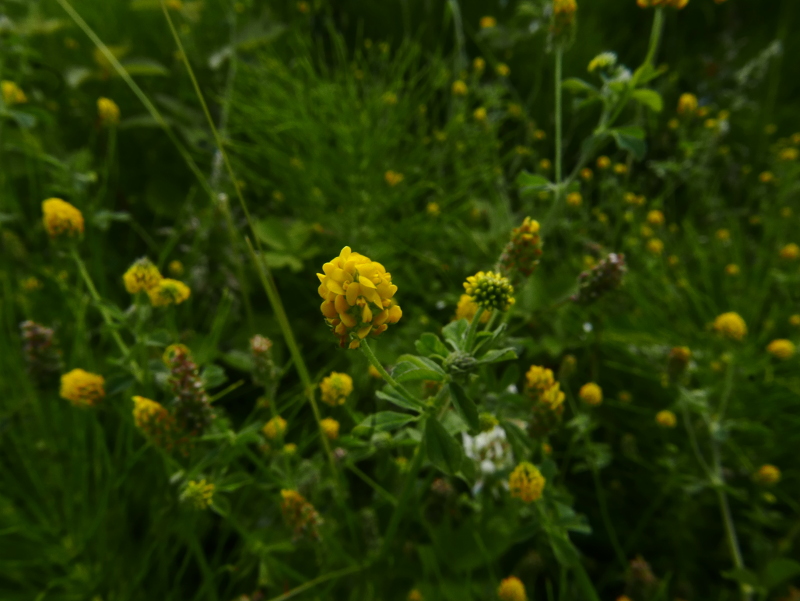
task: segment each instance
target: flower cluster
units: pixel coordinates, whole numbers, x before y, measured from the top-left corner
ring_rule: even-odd
[[[737,341],[741,341],[747,333],[747,325],[741,316],[735,312],[727,312],[718,316],[713,323],[713,329],[724,337]]]
[[[402,311],[393,299],[398,287],[391,282],[391,276],[380,263],[374,262],[367,257],[351,251],[350,247],[344,247],[338,257],[323,265],[323,273],[317,274],[320,281],[318,292],[323,299],[321,311],[334,333],[339,339],[341,347],[358,348],[360,341],[368,335],[376,336],[384,332],[390,324],[397,323],[402,316]]]
[[[670,350],[667,362],[667,374],[671,382],[674,382],[685,372],[691,358],[691,350],[687,347],[684,346],[680,347],[675,347]]]
[[[510,240],[504,249],[499,261],[498,271],[508,274],[518,272],[527,277],[533,273],[537,266],[542,253],[541,240],[539,233],[540,225],[536,220],[526,217],[521,226],[513,229]]]
[[[60,351],[55,343],[53,330],[29,320],[20,324],[21,335],[23,343],[23,351],[29,372],[37,382],[43,384],[50,380],[60,373],[62,367]]]
[[[348,397],[353,391],[353,382],[351,377],[347,373],[331,372],[332,373],[321,381],[320,388],[322,401],[327,404],[333,406],[343,405]]]
[[[474,275],[468,277],[464,285],[465,291],[479,307],[485,310],[493,310],[506,311],[514,302],[514,289],[507,277],[498,273],[481,271]]]
[[[198,481],[192,480],[187,483],[181,495],[181,501],[185,502],[197,510],[205,510],[212,504],[215,487],[214,483],[209,483],[204,479]]]
[[[140,292],[146,292],[158,285],[163,278],[157,267],[146,257],[142,257],[134,262],[123,275],[123,282],[128,293],[133,294]]]
[[[170,372],[168,383],[175,397],[173,401],[174,414],[180,430],[193,437],[201,435],[213,420],[214,415],[204,383],[199,374],[198,366],[192,359],[189,349],[181,344],[173,344],[166,349],[163,359]]]
[[[102,97],[97,100],[98,115],[102,124],[108,126],[116,125],[119,123],[120,115],[120,111],[118,105],[113,100]]]
[[[590,405],[595,406],[602,404],[603,394],[600,386],[593,382],[590,382],[583,385],[579,391],[579,396],[581,400]]]
[[[591,73],[597,70],[601,70],[613,68],[616,64],[617,60],[617,55],[612,52],[603,52],[592,59],[588,65],[587,70]],[[591,179],[592,173],[589,168],[588,173],[582,173],[582,177],[585,179]]]
[[[552,36],[556,42],[569,40],[574,33],[575,25],[575,19],[578,8],[576,0],[553,0],[553,14],[550,29]]]
[[[95,406],[105,397],[104,378],[100,375],[89,372],[82,369],[73,369],[73,370],[61,376],[60,396],[69,401],[76,406]]]
[[[0,89],[5,105],[10,106],[16,104],[22,104],[27,102],[27,98],[25,94],[15,82],[7,80],[3,80],[0,84]]]
[[[134,403],[133,416],[135,425],[154,445],[169,451],[176,442],[177,429],[175,419],[164,406],[150,399],[140,396],[134,396],[132,399]]]
[[[326,436],[330,440],[336,440],[339,435],[340,425],[338,421],[334,419],[330,418],[325,418],[320,421],[320,425],[322,430]]]
[[[472,298],[466,294],[462,294],[460,297],[456,307],[456,312],[453,320],[466,319],[471,322],[478,310],[478,306]],[[484,311],[480,318],[480,323],[486,323],[491,318],[491,311]]]
[[[526,591],[523,583],[516,576],[509,576],[501,581],[497,592],[498,598],[502,601],[526,601]]]
[[[522,462],[513,470],[509,478],[509,488],[511,497],[518,498],[527,504],[536,501],[541,498],[546,481],[538,469],[532,464],[528,462]]]
[[[683,93],[679,98],[677,108],[677,114],[684,116],[691,116],[695,114],[698,108],[698,99],[693,93]]]
[[[287,421],[283,418],[279,416],[275,416],[266,423],[262,429],[262,431],[267,438],[273,441],[281,439],[285,434],[287,427]]]
[[[637,5],[641,8],[659,7],[661,6],[674,8],[678,10],[683,9],[689,2],[689,0],[637,0]]]
[[[663,410],[658,412],[656,416],[656,422],[661,426],[665,428],[674,428],[677,424],[677,418],[675,414],[671,411],[667,410]]]
[[[627,269],[624,255],[620,253],[611,253],[589,270],[581,273],[578,278],[579,289],[572,297],[573,301],[580,304],[589,304],[595,302],[606,293],[619,287]]]
[[[773,485],[780,481],[781,477],[781,472],[775,465],[765,464],[760,467],[753,477],[756,482],[762,485],[769,486]]]
[[[319,534],[318,529],[323,521],[314,507],[298,491],[285,489],[280,491],[282,499],[281,507],[284,518],[287,524],[294,532],[296,538],[300,538],[306,536],[315,540],[319,539]]]
[[[533,415],[529,426],[532,436],[544,436],[553,430],[558,424],[563,413],[565,395],[560,389],[560,384],[556,382],[552,370],[540,366],[532,365],[526,375],[526,392],[533,400]]]
[[[776,339],[769,343],[766,350],[777,359],[784,360],[788,360],[794,355],[796,348],[794,343],[787,339]]]
[[[181,281],[167,278],[163,278],[154,286],[148,289],[147,293],[153,306],[159,307],[173,304],[177,305],[188,299],[191,293],[190,288]]]
[[[58,198],[50,198],[42,202],[43,220],[44,226],[50,237],[54,239],[64,235],[71,237],[83,235],[84,229],[84,219],[81,211],[68,202]]]

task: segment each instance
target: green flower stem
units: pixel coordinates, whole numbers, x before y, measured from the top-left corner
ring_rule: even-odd
[[[337,579],[347,575],[361,571],[367,568],[369,564],[353,566],[325,574],[307,582],[276,597],[271,598],[267,601],[285,601],[299,594],[324,582]]]
[[[563,60],[563,47],[559,45],[555,52],[555,182],[557,186],[557,195],[556,202],[561,198],[562,165],[563,154],[562,143],[562,82]]]
[[[419,400],[404,387],[393,378],[385,369],[373,352],[366,339],[363,339],[360,344],[359,348],[367,359],[377,370],[381,375],[384,380],[399,392],[415,403],[419,403]]]
[[[124,358],[129,358],[130,350],[121,337],[106,307],[103,305],[102,300],[89,274],[83,261],[74,246],[70,250],[70,254],[77,266],[80,274],[87,288],[105,323],[109,328],[112,336]],[[142,373],[137,363],[132,359],[130,359],[131,371],[138,382],[142,382]]]
[[[466,340],[465,349],[468,353],[472,351],[480,320],[485,310],[483,306],[479,306],[469,325]]]

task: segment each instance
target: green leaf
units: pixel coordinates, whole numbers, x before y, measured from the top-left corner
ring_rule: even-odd
[[[523,170],[517,177],[516,182],[519,187],[521,192],[525,193],[539,191],[549,187],[552,183],[541,175],[537,175]]]
[[[757,575],[753,572],[745,568],[737,568],[724,572],[721,574],[724,578],[736,581],[742,584],[748,585],[757,588],[761,588],[761,583]]]
[[[503,349],[498,349],[490,350],[479,359],[479,363],[488,364],[517,359],[518,357],[514,349],[512,348],[507,348]]]
[[[206,388],[210,389],[219,386],[227,381],[228,379],[226,372],[221,366],[215,364],[211,364],[202,369],[201,377],[205,384]]]
[[[594,86],[583,80],[578,78],[568,78],[562,82],[562,88],[575,93],[585,92],[593,95],[598,93],[598,91]]]
[[[462,346],[464,342],[464,337],[470,323],[465,319],[461,319],[452,322],[442,328],[442,333],[446,341],[456,350],[463,350]]]
[[[629,127],[631,128],[621,128],[610,132],[614,138],[618,147],[631,153],[637,160],[641,160],[646,155],[646,143],[644,140],[644,132],[639,128]]]
[[[398,362],[410,362],[419,368],[436,372],[442,375],[446,373],[436,362],[428,358],[409,354],[404,354],[398,357]]]
[[[794,560],[782,557],[771,560],[764,570],[761,579],[764,586],[768,589],[772,589],[783,583],[800,575],[800,563]]]
[[[420,354],[428,357],[435,356],[440,356],[444,358],[448,355],[448,349],[435,333],[426,332],[421,335],[420,339],[416,341],[415,345],[416,349]]]
[[[447,432],[443,425],[431,417],[427,422],[425,430],[426,451],[429,459],[435,467],[449,475],[455,475],[459,470],[464,460],[464,454],[461,444]]]
[[[387,384],[382,391],[377,391],[376,396],[380,399],[385,400],[400,407],[418,412],[420,411],[421,406],[418,402],[414,402],[410,399],[407,398],[390,385]]]
[[[631,94],[633,99],[643,104],[655,112],[661,112],[663,109],[663,100],[660,94],[654,90],[646,89],[640,89],[635,91]]]
[[[466,394],[462,387],[455,382],[451,382],[450,385],[451,398],[455,409],[458,414],[467,424],[472,431],[478,431],[480,427],[478,411],[475,404]]]
[[[441,372],[420,367],[409,361],[402,361],[393,367],[391,375],[399,383],[410,381],[423,380],[427,380],[440,381],[444,379],[445,375]]]
[[[412,415],[389,411],[383,411],[369,416],[356,426],[353,430],[353,434],[358,435],[366,435],[375,432],[380,432],[391,431],[402,427],[409,423],[419,418]]]
[[[169,70],[157,61],[145,58],[134,58],[120,61],[122,65],[130,75],[164,76],[169,75]]]
[[[562,566],[569,567],[573,567],[579,563],[579,557],[577,551],[567,536],[559,532],[554,532],[548,531],[550,545],[557,560]]]

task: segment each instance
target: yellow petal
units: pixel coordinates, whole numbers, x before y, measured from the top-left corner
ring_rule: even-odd
[[[352,306],[356,304],[356,301],[361,292],[360,284],[356,282],[351,282],[346,291],[346,298],[348,303]]]
[[[389,323],[397,323],[402,316],[402,311],[401,309],[397,304],[389,309]]]
[[[374,326],[380,326],[384,324],[387,320],[389,316],[389,312],[388,309],[384,309],[375,316],[372,322]]]
[[[349,328],[356,327],[357,323],[356,319],[348,313],[340,313],[339,316],[342,321],[343,325],[347,326]]]
[[[325,284],[330,291],[341,295],[345,294],[345,291],[341,285],[341,284],[332,279],[328,277],[325,282]]]
[[[329,277],[337,282],[342,283],[351,279],[351,276],[345,270],[336,268],[333,272]]]
[[[372,321],[372,316],[373,318],[372,312],[368,305],[365,305],[362,312],[362,323],[368,323]]]
[[[369,334],[372,329],[372,325],[368,325],[359,329],[357,333],[358,337],[361,339],[365,338]]]
[[[331,273],[335,270],[337,266],[333,263],[332,262],[328,262],[323,265],[323,272],[327,275],[331,275]]]
[[[370,279],[365,277],[361,277],[359,280],[360,284],[361,282],[362,287],[368,287],[366,288],[376,289],[375,285]]]
[[[335,308],[338,313],[347,313],[350,307],[344,296],[340,295],[336,297],[334,304]]]
[[[341,258],[346,261],[348,259],[352,252],[350,247],[349,246],[345,246],[340,253],[340,258]]]
[[[324,301],[320,307],[322,314],[326,317],[330,319],[335,318],[337,314],[334,303],[328,301]]]
[[[320,281],[320,282],[324,282],[325,276],[325,274],[316,273],[317,276]]]

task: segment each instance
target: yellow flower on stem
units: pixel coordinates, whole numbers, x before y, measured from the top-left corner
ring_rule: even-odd
[[[456,309],[455,320],[464,319],[471,321],[476,315],[478,308],[477,304],[468,294],[462,294],[459,299]],[[480,323],[487,323],[491,315],[491,311],[484,311],[480,318]]]
[[[800,256],[800,247],[795,243],[790,243],[781,248],[780,253],[780,257],[785,260],[797,260]]]
[[[515,290],[506,276],[492,272],[481,272],[468,277],[464,285],[465,291],[479,307],[485,310],[493,310],[506,311],[514,302],[513,294]]]
[[[325,403],[331,406],[335,406],[344,405],[348,396],[353,392],[353,382],[351,377],[347,373],[332,372],[329,376],[323,379],[320,385],[321,395],[321,400]]]
[[[81,211],[71,204],[59,198],[50,198],[42,202],[43,220],[44,226],[50,237],[54,239],[64,235],[71,237],[74,236],[81,236],[84,232],[84,219]]]
[[[317,273],[320,283],[318,291],[323,300],[320,309],[328,324],[339,339],[341,347],[358,348],[361,342],[367,335],[377,336],[388,329],[388,324],[398,323],[402,316],[402,310],[393,298],[398,288],[392,282],[391,274],[380,263],[374,262],[368,257],[352,252],[350,247],[344,247],[338,257],[323,265],[323,273]]]
[[[509,478],[509,488],[511,497],[520,499],[527,504],[536,501],[541,498],[546,482],[540,471],[532,464],[528,462],[522,462],[513,470]]]
[[[725,337],[734,340],[741,341],[747,333],[747,327],[745,322],[741,316],[735,312],[727,312],[718,316],[713,323],[713,329]]]
[[[595,383],[591,382],[583,385],[579,392],[579,397],[588,404],[594,406],[600,405],[602,403],[603,397],[602,389]]]
[[[117,104],[113,100],[102,97],[97,100],[98,114],[102,125],[111,126],[119,124],[120,114],[120,110]]]
[[[773,356],[781,360],[788,360],[794,355],[796,348],[794,343],[787,339],[776,339],[769,343],[766,350]]]
[[[389,186],[394,187],[400,184],[404,179],[404,175],[400,173],[391,170],[387,170],[385,174],[385,181]]]
[[[177,280],[167,278],[163,278],[154,286],[146,290],[153,306],[159,307],[173,304],[177,305],[182,303],[188,299],[191,293],[190,288],[183,283]]]
[[[485,16],[480,19],[480,29],[487,29],[496,27],[497,21],[495,17],[491,16]]]
[[[0,84],[0,90],[2,93],[3,99],[6,105],[10,106],[16,104],[22,104],[27,103],[27,97],[18,85],[14,82],[7,80],[3,80]]]
[[[516,576],[510,576],[502,580],[499,586],[497,594],[501,601],[526,601],[526,591],[522,582]]]
[[[287,427],[287,421],[283,418],[279,416],[275,416],[266,423],[262,429],[262,431],[267,438],[271,440],[276,440],[282,438],[286,431]]]
[[[690,116],[696,113],[698,106],[698,99],[694,94],[688,93],[683,93],[679,98],[677,109],[677,114],[684,116]]]
[[[677,418],[675,414],[671,411],[667,410],[663,410],[658,412],[656,416],[656,421],[661,427],[668,428],[674,428],[677,423]]]
[[[128,293],[135,294],[141,291],[147,291],[153,288],[159,284],[163,278],[157,267],[146,257],[142,257],[134,262],[128,269],[123,276],[123,282]]]
[[[330,418],[326,418],[320,421],[320,425],[323,431],[329,440],[336,440],[339,435],[340,425],[338,421],[334,419]]]
[[[104,384],[105,382],[103,376],[86,371],[82,369],[73,369],[73,370],[61,376],[60,396],[69,401],[76,406],[96,406],[105,396]]]
[[[205,510],[212,504],[215,487],[214,483],[209,483],[204,479],[197,481],[193,480],[188,482],[183,491],[180,497],[182,501],[187,503],[197,510]]]
[[[468,88],[465,82],[461,80],[455,80],[452,85],[452,94],[460,96],[466,96],[468,93]]]
[[[781,472],[775,465],[765,464],[760,467],[753,477],[756,482],[762,485],[768,486],[776,484],[781,478]]]

